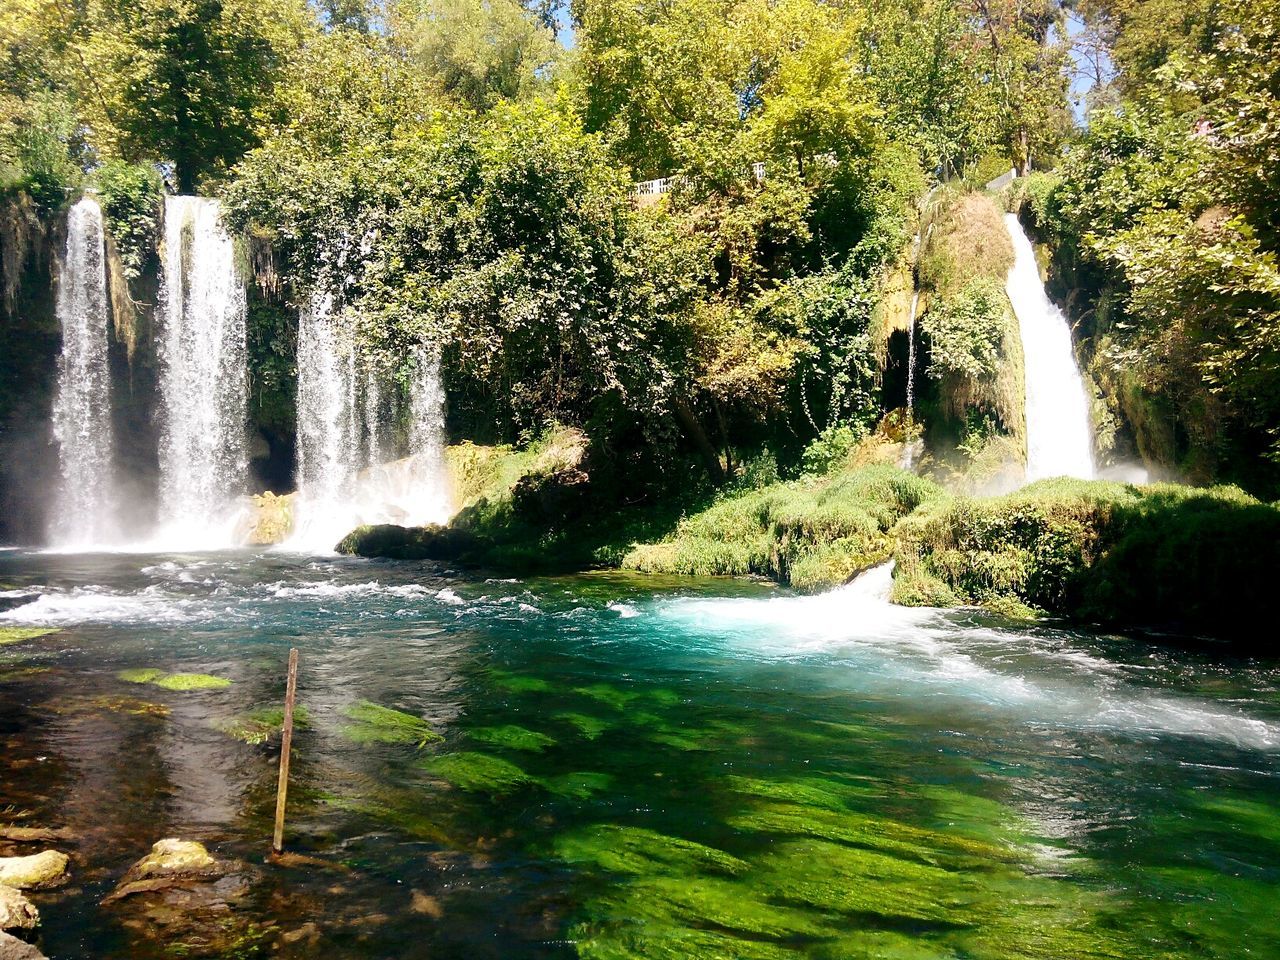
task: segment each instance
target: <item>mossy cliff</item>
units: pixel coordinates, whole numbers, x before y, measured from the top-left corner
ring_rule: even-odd
[[[1086,622],[1159,629],[1232,639],[1247,650],[1274,655],[1271,631],[1261,628],[1271,617],[1270,590],[1280,563],[1280,507],[1258,501],[1234,487],[1196,488],[1167,484],[1144,486],[1057,479],[1042,481],[1010,495],[991,499],[945,498],[927,503],[896,526],[894,601],[914,605],[981,604],[1000,611],[1025,614],[1048,613]]]
[[[989,195],[944,188],[934,193],[924,213],[924,238],[917,271],[920,290],[921,374],[917,379],[917,419],[927,425],[926,436],[931,455],[924,470],[951,483],[978,463],[983,482],[995,484],[1003,464],[1020,465],[1025,457],[1024,364],[1019,328],[1003,286],[1015,256],[999,205]]]

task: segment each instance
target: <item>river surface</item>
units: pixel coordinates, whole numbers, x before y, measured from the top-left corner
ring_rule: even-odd
[[[969,611],[906,611],[883,603],[876,582],[804,599],[752,582],[667,580],[612,574],[513,581],[453,573],[431,565],[230,553],[194,555],[58,555],[0,551],[0,626],[41,625],[61,631],[0,648],[0,822],[71,829],[72,884],[38,895],[49,957],[147,957],[161,952],[98,902],[154,841],[169,835],[202,840],[218,855],[259,865],[252,895],[240,911],[254,923],[237,956],[717,958],[1280,958],[1280,669],[1172,651],[1132,639],[1013,625]],[[289,647],[300,649],[299,700],[305,711],[295,739],[286,846],[316,862],[266,865],[279,750],[269,712],[281,703]],[[208,689],[171,689],[158,681],[174,673],[210,674],[231,684]]]

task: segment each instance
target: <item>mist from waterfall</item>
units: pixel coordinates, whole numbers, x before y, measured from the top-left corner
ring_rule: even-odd
[[[1068,476],[1091,480],[1095,475],[1092,432],[1089,404],[1073,350],[1070,329],[1061,311],[1049,300],[1039,274],[1032,246],[1015,214],[1006,214],[1005,223],[1014,247],[1015,261],[1007,280],[1006,289],[1018,321],[1024,354],[1026,389],[1025,399],[1027,444],[1026,480],[1031,481],[1047,477]]]
[[[297,420],[297,494],[293,532],[284,546],[290,550],[331,553],[342,537],[360,525],[390,523],[411,526],[445,522],[451,513],[444,458],[444,396],[436,353],[420,347],[414,354],[414,367],[406,404],[400,404],[389,378],[370,359],[361,357],[346,317],[328,294],[316,294],[301,312],[299,322]],[[403,459],[382,462],[397,453],[390,440],[393,413],[402,407],[408,412],[407,441]]]
[[[62,339],[52,419],[54,439],[58,447],[60,472],[49,529],[50,542],[57,548],[83,548],[111,543],[119,537],[118,500],[114,477],[108,348],[108,310],[105,248],[102,214],[98,202],[87,196],[72,206],[68,214],[65,256],[58,282],[56,308]]]
[[[214,199],[172,195],[165,200],[162,305],[158,340],[161,403],[159,540],[187,549],[224,547],[235,544],[236,499],[246,491],[248,466],[247,445],[247,409],[246,288],[237,265],[234,243],[222,225],[220,204]]]

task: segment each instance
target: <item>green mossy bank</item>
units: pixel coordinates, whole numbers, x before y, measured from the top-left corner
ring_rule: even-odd
[[[559,430],[524,450],[461,445],[449,451],[460,510],[447,527],[361,527],[342,541],[340,552],[370,557],[431,559],[513,572],[546,572],[615,566],[658,575],[762,575],[804,593],[837,587],[873,565],[895,559],[894,602],[914,606],[978,605],[1014,617],[1054,616],[1084,623],[1225,639],[1247,653],[1269,654],[1265,624],[1270,588],[1280,564],[1280,505],[1264,503],[1233,487],[1198,488],[1171,484],[1138,486],[1102,481],[1046,480],[1001,497],[954,496],[935,483],[882,462],[867,463],[854,456],[828,473],[719,492],[693,490],[685,497],[620,510],[616,488],[592,477],[590,445],[579,431]]]
[[[1272,654],[1270,596],[1280,564],[1280,507],[1258,501],[1234,487],[1196,488],[1171,484],[1142,486],[1058,479],[1039,482],[1012,494],[989,499],[947,498],[925,504],[896,527],[894,601],[910,605],[978,604],[1006,613],[1026,615],[1045,613],[1091,623],[1162,630],[1233,640],[1246,653]]]

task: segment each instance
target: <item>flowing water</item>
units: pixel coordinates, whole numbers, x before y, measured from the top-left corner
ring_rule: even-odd
[[[246,296],[233,242],[222,226],[220,206],[216,200],[187,196],[168,196],[165,201],[165,231],[163,257],[163,306],[159,342],[161,407],[159,541],[187,549],[214,548],[233,544],[237,521],[233,503],[247,490],[247,443]]]
[[[1088,401],[1074,354],[1069,326],[1061,311],[1050,301],[1041,282],[1032,246],[1015,214],[1006,214],[1005,221],[1014,247],[1015,261],[1005,286],[1017,317],[1024,351],[1027,446],[1026,480],[1030,481],[1052,476],[1068,476],[1091,480],[1095,475],[1091,421]]]
[[[108,306],[103,224],[99,203],[87,196],[72,206],[68,212],[65,254],[58,280],[56,311],[62,335],[62,347],[58,363],[57,390],[53,406],[53,435],[58,447],[60,474],[50,529],[50,543],[61,549],[111,543],[120,534],[116,519],[117,504],[113,473],[108,346]]]
[[[155,556],[35,555],[0,551],[0,626],[43,625],[60,632],[0,648],[0,819],[74,830],[72,885],[38,897],[50,957],[126,958],[159,953],[98,903],[127,867],[163,835],[204,839],[217,854],[261,864],[241,917],[253,919],[234,955],[352,957],[977,958],[1276,958],[1280,945],[1280,669],[1163,650],[1133,639],[1006,623],[971,611],[906,610],[886,604],[887,567],[829,595],[802,598],[749,582],[668,580],[613,574],[501,581],[430,566],[236,552]],[[286,845],[317,862],[261,865],[270,830],[278,746],[263,712],[279,704],[288,647],[301,649],[299,700],[306,711],[296,737]],[[168,689],[159,681],[173,672],[210,674],[232,682],[217,689]]]
[[[426,350],[417,350],[413,376],[408,388],[408,437],[404,460],[383,463],[393,448],[384,442],[388,415],[385,408],[396,399],[385,389],[378,371],[360,357],[344,317],[328,295],[316,295],[300,315],[298,359],[298,503],[295,509],[295,525],[286,547],[311,553],[330,552],[344,535],[362,524],[392,523],[409,526],[444,522],[451,513],[445,471],[444,392],[440,382],[438,356]]]

